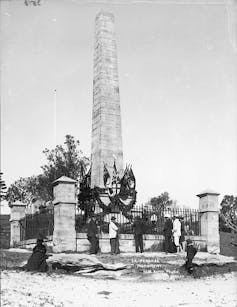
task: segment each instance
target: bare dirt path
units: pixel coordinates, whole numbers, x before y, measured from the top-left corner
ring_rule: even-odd
[[[7,270],[3,270],[1,276],[1,306],[35,306],[77,306],[96,307],[102,306],[125,307],[147,306],[151,307],[164,306],[228,306],[233,307],[237,306],[237,296],[236,292],[237,286],[237,277],[236,273],[229,273],[222,276],[217,276],[199,279],[188,278],[184,280],[168,281],[153,281],[150,274],[148,279],[145,275],[142,281],[127,280],[114,280],[90,278],[75,275],[59,274],[53,274],[49,275],[40,273],[32,273],[21,271]]]

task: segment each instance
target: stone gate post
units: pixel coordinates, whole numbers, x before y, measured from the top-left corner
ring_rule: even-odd
[[[20,241],[20,219],[24,218],[25,216],[25,211],[26,205],[23,203],[19,201],[17,201],[13,203],[9,203],[9,207],[11,208],[10,221],[10,245],[11,247],[15,247]]]
[[[197,195],[199,198],[199,208],[201,215],[201,235],[206,237],[207,241],[207,250],[208,252],[217,254],[220,253],[220,248],[219,225],[219,218],[218,197],[219,193],[214,192],[210,191],[206,191],[202,193]]]
[[[72,179],[65,176],[60,177],[60,178],[53,182],[54,202],[53,200],[54,208],[54,220],[53,243],[53,251],[56,252],[72,251],[76,251],[76,235],[75,224],[76,202],[76,181]]]

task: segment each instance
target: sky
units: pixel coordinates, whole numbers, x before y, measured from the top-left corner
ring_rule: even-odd
[[[57,144],[63,144],[66,134],[70,134],[80,141],[80,145],[85,155],[90,156],[92,115],[94,26],[96,14],[103,9],[114,14],[118,54],[118,59],[124,164],[131,163],[137,180],[138,204],[144,203],[165,191],[169,192],[170,196],[178,205],[197,208],[198,202],[197,194],[208,188],[220,193],[219,201],[226,194],[237,194],[237,41],[237,1],[185,1],[123,1],[41,0],[41,6],[25,6],[23,0],[1,0],[1,168],[7,186],[20,178],[41,173],[41,166],[47,162],[42,151],[46,148],[52,149]],[[55,98],[54,89],[58,92]]]

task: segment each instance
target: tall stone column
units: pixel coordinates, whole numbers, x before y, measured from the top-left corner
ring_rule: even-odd
[[[220,248],[219,225],[219,218],[218,197],[218,193],[210,191],[206,191],[202,193],[197,195],[199,198],[199,208],[201,215],[201,235],[206,237],[207,241],[207,251],[211,253],[216,253],[214,254],[220,253]]]
[[[23,203],[19,201],[17,201],[13,203],[8,204],[11,209],[10,220],[10,246],[13,247],[17,246],[17,242],[18,243],[21,241],[20,236],[20,219],[24,218],[25,217],[25,213],[26,205]]]
[[[118,171],[121,177],[123,170],[123,156],[122,145],[121,122],[120,106],[119,87],[118,69],[117,60],[117,51],[114,24],[114,17],[111,13],[105,12],[101,12],[96,16],[95,25],[95,37],[94,60],[93,100],[92,123],[92,146],[91,150],[92,154],[92,162],[91,185],[92,187],[96,185],[104,188],[103,177],[103,164],[106,163],[108,170],[112,173],[113,164],[115,158]]]
[[[53,187],[54,197],[54,202],[53,200],[54,208],[54,220],[53,243],[53,251],[56,252],[72,251],[76,251],[76,235],[75,224],[76,202],[76,181],[65,176],[63,176],[53,182],[54,188]]]

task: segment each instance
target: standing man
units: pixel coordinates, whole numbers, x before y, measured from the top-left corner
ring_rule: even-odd
[[[118,230],[119,230],[117,225],[115,223],[116,218],[113,216],[109,224],[109,234],[111,249],[111,255],[115,254],[119,254],[119,245]]]
[[[140,217],[141,216],[137,216],[132,226],[134,230],[134,236],[135,242],[136,252],[140,252],[143,253],[143,238],[144,226],[143,222]]]
[[[96,222],[95,217],[96,216],[92,215],[88,224],[87,233],[87,237],[91,245],[90,250],[90,254],[97,254],[99,250],[99,243],[98,232],[98,228]]]
[[[163,230],[165,240],[164,241],[164,248],[166,253],[172,252],[172,233],[173,225],[172,221],[170,217],[170,214],[166,213],[164,217],[165,217],[164,229]]]
[[[177,251],[180,251],[180,245],[179,241],[180,243],[181,229],[181,224],[177,216],[174,217],[173,226],[173,231],[172,231],[173,233],[174,243],[176,247]]]

